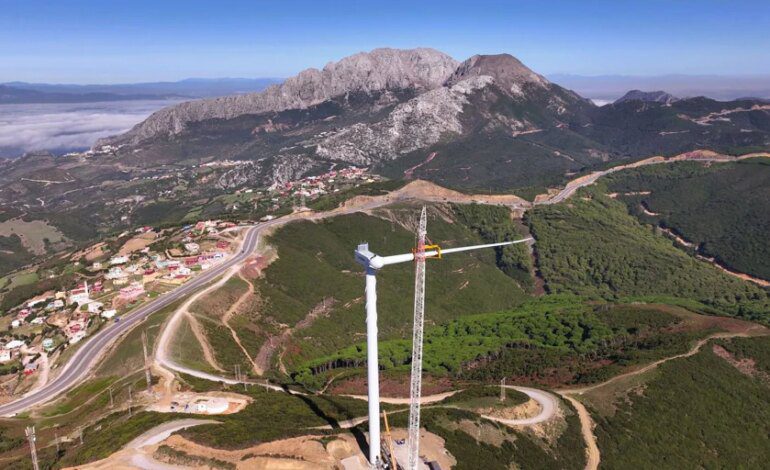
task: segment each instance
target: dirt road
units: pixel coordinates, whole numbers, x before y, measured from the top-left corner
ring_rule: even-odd
[[[514,386],[506,386],[506,388],[515,390],[525,394],[537,402],[540,407],[540,412],[533,417],[520,419],[506,419],[483,415],[481,417],[494,421],[511,426],[530,426],[542,423],[549,420],[555,416],[558,409],[558,400],[553,394],[540,390],[528,387]]]
[[[713,334],[696,342],[687,352],[661,359],[640,368],[614,377],[604,382],[585,387],[558,390],[557,393],[571,402],[578,412],[581,424],[581,431],[586,443],[587,462],[585,470],[593,470],[597,468],[600,462],[600,453],[596,438],[593,432],[595,424],[584,405],[572,396],[583,394],[622,380],[648,372],[667,362],[672,360],[690,357],[699,352],[702,347],[713,339],[719,339],[765,335],[770,334],[770,330],[760,325],[752,325],[742,332],[726,332]]]

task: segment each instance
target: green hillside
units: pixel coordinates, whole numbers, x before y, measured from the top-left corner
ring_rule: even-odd
[[[530,301],[512,311],[465,316],[446,324],[428,328],[425,334],[423,367],[427,374],[447,375],[469,381],[494,382],[506,376],[519,383],[563,384],[596,382],[617,374],[622,368],[685,352],[693,340],[712,332],[711,328],[697,325],[692,314],[686,310],[674,307],[638,304],[607,304],[587,301],[577,297],[555,295]],[[332,354],[308,362],[296,370],[294,377],[299,382],[313,384],[328,370],[350,367],[364,367],[366,359],[366,343],[359,343]],[[386,370],[409,371],[411,354],[411,338],[380,342],[380,366]]]
[[[766,292],[753,284],[732,277],[705,262],[697,260],[674,246],[672,241],[639,223],[635,218],[627,213],[625,205],[606,196],[597,188],[583,189],[574,197],[562,204],[535,207],[527,213],[527,219],[537,240],[536,246],[540,271],[545,280],[547,291],[554,293],[567,293],[611,299],[633,296],[663,295],[698,300],[721,313],[770,323],[770,301]]]
[[[288,352],[283,359],[287,367],[329,353],[359,342],[365,330],[363,269],[354,261],[353,252],[357,244],[366,240],[373,251],[386,255],[411,251],[414,244],[413,231],[402,224],[414,224],[417,208],[412,207],[405,209],[390,209],[380,214],[392,220],[357,213],[318,222],[299,222],[286,225],[270,237],[270,242],[277,250],[278,257],[255,284],[262,303],[260,311],[263,329],[274,334],[287,328],[298,328],[284,348]],[[524,287],[497,267],[497,256],[494,250],[449,256],[442,260],[428,262],[427,325],[445,323],[465,315],[514,307],[528,298]],[[381,339],[410,338],[413,307],[413,264],[388,266],[378,275],[379,325]],[[454,220],[454,214],[447,208],[431,208],[427,231],[433,241],[447,247],[482,242],[475,230]]]
[[[685,162],[667,165],[655,165],[619,172],[608,177],[606,183],[609,191],[619,193],[619,198],[626,203],[630,212],[644,222],[658,224],[671,229],[700,247],[700,252],[738,271],[765,279],[770,279],[770,245],[767,241],[770,225],[770,158],[757,158],[738,162],[706,166],[697,163]],[[624,193],[649,192],[649,194],[623,196]]]
[[[753,375],[743,373],[726,360],[717,356],[708,344],[701,352],[689,358],[668,362],[648,378],[645,384],[616,398],[614,413],[602,414],[592,409],[602,461],[602,468],[613,469],[640,468],[675,469],[694,468],[766,468],[770,453],[770,405],[767,399],[770,394],[770,384]],[[749,352],[749,357],[766,366],[770,361],[770,337],[733,340],[740,351]],[[725,342],[726,349],[731,349],[731,342]]]

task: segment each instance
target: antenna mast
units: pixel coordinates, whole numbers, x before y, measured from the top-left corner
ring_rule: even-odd
[[[420,406],[423,348],[423,339],[425,288],[425,256],[427,224],[426,209],[423,205],[417,235],[417,246],[414,254],[415,266],[415,287],[414,308],[413,341],[411,371],[410,406],[408,434],[408,470],[417,470],[419,455]]]

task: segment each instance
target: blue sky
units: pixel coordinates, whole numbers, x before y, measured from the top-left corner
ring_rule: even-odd
[[[136,0],[132,1],[0,0],[0,81],[22,81],[76,83],[111,83],[183,79],[189,77],[286,77],[308,67],[318,67],[352,53],[384,46],[407,48],[421,46],[438,48],[461,60],[477,53],[509,52],[540,73],[655,75],[675,73],[692,74],[770,74],[770,1],[549,1],[390,1],[208,1]]]

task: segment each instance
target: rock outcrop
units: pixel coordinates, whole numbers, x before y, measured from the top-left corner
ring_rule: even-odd
[[[457,67],[458,62],[449,56],[434,49],[422,48],[407,50],[383,48],[350,56],[336,62],[331,62],[321,70],[310,68],[278,85],[271,86],[263,92],[186,102],[158,111],[124,135],[102,140],[96,146],[108,143],[137,143],[155,136],[177,134],[186,129],[189,123],[211,119],[230,119],[241,115],[306,108],[323,102],[331,98],[353,92],[370,92],[380,90],[413,88],[419,90],[428,90],[441,86]]]

